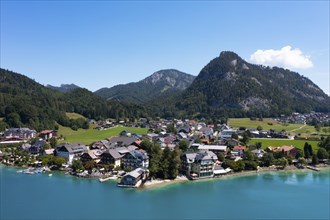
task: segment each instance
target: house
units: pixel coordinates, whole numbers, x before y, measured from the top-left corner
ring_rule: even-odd
[[[126,146],[133,145],[135,141],[139,140],[135,137],[112,137],[108,139],[110,144],[114,144],[115,142],[116,146],[122,147],[120,146]]]
[[[10,128],[5,130],[4,135],[7,138],[11,138],[13,137],[23,139],[28,139],[35,138],[37,133],[35,130],[31,130],[28,128]]]
[[[29,153],[32,154],[37,154],[41,153],[41,152],[43,148],[46,144],[47,143],[43,140],[39,140],[37,141],[33,144],[31,146],[28,150]]]
[[[181,173],[184,173],[186,176],[190,176],[191,172],[191,167],[192,163],[194,163],[197,153],[193,153],[188,152],[184,153],[180,156],[181,162]]]
[[[196,155],[194,163],[192,163],[191,170],[191,176],[193,179],[196,178],[206,178],[213,177],[214,173],[214,167],[215,163],[218,159],[218,157],[211,151],[201,151],[203,152],[198,152]]]
[[[107,140],[100,140],[102,141],[98,141],[94,143],[93,144],[91,147],[91,149],[97,149],[102,151],[106,151],[107,149],[111,148],[111,143]],[[115,144],[112,145],[115,146]]]
[[[39,137],[46,141],[52,138],[52,137],[56,137],[57,136],[57,132],[53,130],[44,130],[39,133]]]
[[[139,150],[135,150],[131,151],[123,156],[122,159],[122,166],[124,167],[128,167],[132,169],[135,169],[141,167],[147,169],[149,166],[149,158],[147,154],[144,150],[140,149]]]
[[[251,153],[252,153],[258,157],[259,158],[263,157],[263,156],[266,152],[264,150],[260,149],[254,149],[256,150],[252,150]]]
[[[220,138],[225,139],[229,139],[233,136],[232,135],[237,133],[237,131],[235,130],[229,129],[225,129],[221,131],[219,135],[220,137]]]
[[[246,151],[246,146],[237,145],[233,147],[233,151],[231,152],[237,152],[238,156],[243,156],[245,149]]]
[[[55,152],[56,156],[60,156],[66,158],[68,162],[70,165],[75,158],[79,158],[82,154],[88,151],[87,147],[84,144],[78,143],[73,144],[69,143],[64,143],[58,145]]]
[[[193,144],[192,147],[196,149],[196,145],[197,146],[197,150],[202,151],[211,151],[216,154],[221,153],[226,153],[227,149],[227,146],[221,145],[209,145],[197,144]]]
[[[140,186],[145,179],[146,181],[147,175],[147,170],[142,168],[138,168],[126,174],[122,177],[120,182],[118,184],[119,187],[129,187],[136,188]]]
[[[97,163],[100,161],[100,156],[101,158],[102,151],[97,149],[92,149],[94,150],[89,150],[81,155],[80,157],[82,162],[85,163],[89,161],[93,161]]]
[[[119,149],[108,149],[100,155],[101,159],[100,163],[105,164],[114,164],[115,167],[121,167],[121,159],[125,154],[126,152],[121,151],[122,153],[122,154],[117,150]],[[127,152],[129,152],[128,149]]]
[[[288,146],[274,147],[270,146],[266,148],[268,149],[267,150],[271,152],[281,152],[285,154],[286,155],[290,155],[294,157],[295,157],[295,156],[299,151],[300,150],[292,146]]]
[[[193,179],[206,178],[213,177],[214,173],[214,169],[215,163],[218,159],[216,155],[213,152],[209,151],[199,151],[201,152],[193,153],[184,153],[181,157],[182,164],[181,165],[181,169],[189,178]]]

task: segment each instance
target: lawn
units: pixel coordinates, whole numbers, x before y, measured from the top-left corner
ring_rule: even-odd
[[[299,140],[277,139],[262,139],[254,138],[249,141],[249,144],[254,144],[257,142],[261,142],[262,144],[262,148],[264,149],[268,147],[269,146],[276,146],[291,145],[295,147],[303,150],[303,149],[305,142],[307,142],[312,145],[313,151],[317,151],[318,147],[318,141]]]
[[[273,129],[277,131],[285,130],[287,132],[292,136],[300,134],[301,136],[306,137],[310,136],[311,133],[315,133],[316,131],[314,127],[309,125],[284,123],[276,121],[270,118],[265,118],[261,121],[257,120],[250,120],[250,118],[229,118],[228,121],[228,125],[231,127],[237,128],[241,127],[252,128],[256,128],[260,125],[264,131],[265,130]]]
[[[78,142],[86,144],[90,144],[96,141],[105,139],[110,137],[119,135],[120,132],[124,130],[129,130],[131,133],[146,134],[148,129],[147,128],[125,127],[116,127],[101,131],[95,129],[89,128],[91,129],[78,129],[78,131],[75,131],[70,128],[61,126],[59,126],[58,135],[63,135],[66,139],[60,142],[69,142],[74,143]]]
[[[66,112],[66,116],[70,119],[76,119],[81,118],[86,119],[84,116],[77,113],[72,113]]]

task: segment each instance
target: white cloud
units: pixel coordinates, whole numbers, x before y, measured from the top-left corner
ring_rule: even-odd
[[[308,68],[313,67],[313,64],[309,56],[304,55],[301,50],[297,48],[293,49],[292,48],[291,46],[285,46],[279,50],[275,50],[271,49],[267,50],[258,50],[255,52],[250,56],[250,60],[258,64],[260,64],[270,66],[277,66],[287,68],[295,68],[304,69]]]

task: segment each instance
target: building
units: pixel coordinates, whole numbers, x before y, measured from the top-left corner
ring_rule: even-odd
[[[57,136],[57,132],[53,130],[44,130],[39,133],[39,137],[47,141],[48,140],[52,138],[52,137],[56,137]]]
[[[37,141],[33,144],[32,144],[30,148],[28,148],[28,152],[31,154],[36,154],[34,155],[41,153],[43,149],[46,144],[47,143],[43,140],[39,140]]]
[[[28,128],[8,128],[10,129],[6,129],[4,133],[5,138],[12,138],[27,139],[35,138],[37,133],[35,130],[32,130]]]
[[[130,151],[122,157],[122,167],[128,167],[132,169],[135,169],[141,167],[147,169],[149,166],[149,158],[147,154],[144,150],[140,149],[138,150],[136,150]]]
[[[145,179],[146,181],[147,175],[147,170],[142,168],[138,168],[126,174],[122,177],[120,182],[118,184],[119,187],[129,187],[136,188],[140,186]]]
[[[205,178],[209,178],[214,176],[214,170],[215,164],[218,159],[216,155],[211,151],[199,151],[201,152],[193,153],[184,153],[181,157],[182,165],[181,163],[181,168],[188,178],[194,179]]]
[[[117,150],[119,149],[109,149],[107,150],[100,155],[101,159],[100,163],[105,164],[114,164],[115,167],[121,167],[121,159],[125,154],[126,152],[122,154]],[[127,151],[128,153],[128,150]]]
[[[83,144],[79,143],[72,144],[70,143],[65,143],[63,144],[59,144],[57,147],[55,152],[56,156],[60,156],[66,158],[68,162],[68,164],[71,164],[74,159],[78,158],[84,153],[88,151],[87,147]]]
[[[290,155],[294,157],[295,157],[295,156],[299,151],[300,150],[292,146],[288,146],[274,147],[270,146],[266,148],[268,149],[267,150],[271,152],[281,152],[286,155]]]
[[[89,161],[93,161],[97,163],[99,162],[101,157],[102,151],[97,149],[93,149],[95,150],[89,150],[81,155],[80,157],[82,162],[85,163]]]

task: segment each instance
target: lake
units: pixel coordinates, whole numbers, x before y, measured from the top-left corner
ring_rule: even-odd
[[[0,206],[0,219],[329,219],[330,181],[330,170],[324,170],[320,172],[309,171],[263,173],[262,174],[201,181],[178,183],[158,188],[140,190],[118,188],[115,182],[105,182],[101,183],[95,179],[83,179],[58,173],[50,177],[46,174],[29,175],[16,173],[17,169],[0,165],[0,191],[1,195]]]

